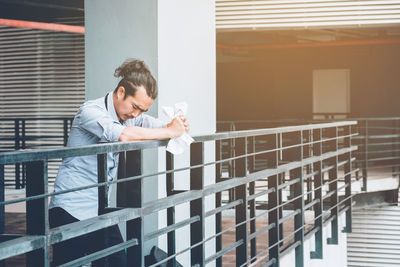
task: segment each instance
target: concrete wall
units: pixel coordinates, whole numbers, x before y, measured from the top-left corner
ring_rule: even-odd
[[[312,71],[316,69],[350,69],[350,97],[351,113],[357,116],[400,116],[400,109],[398,103],[400,96],[400,45],[376,45],[374,46],[358,46],[311,48],[273,49],[257,51],[251,51],[244,56],[232,60],[219,51],[217,69],[217,120],[286,118],[311,116],[312,111]]]
[[[108,92],[115,88],[119,80],[113,76],[115,70],[124,61],[129,58],[138,58],[144,60],[148,65],[157,79],[158,74],[157,69],[157,14],[156,9],[157,5],[157,1],[153,0],[118,0],[114,1],[100,0],[85,0],[85,72],[86,99],[94,99],[103,96]],[[153,104],[151,112],[153,115],[157,114],[157,105]]]
[[[345,212],[339,218],[339,245],[328,245],[326,241],[329,236],[330,238],[331,228],[331,223],[324,227],[323,236],[324,241],[323,244],[323,259],[310,259],[310,252],[314,251],[315,245],[315,240],[313,236],[306,240],[304,244],[304,266],[311,267],[347,267],[347,234],[340,231],[345,225]],[[280,266],[295,266],[295,250],[291,250],[293,251],[281,258]]]
[[[85,72],[86,99],[93,99],[104,96],[108,92],[114,90],[117,85],[119,80],[113,76],[115,69],[123,63],[127,58],[138,58],[144,60],[151,70],[156,79],[158,78],[158,64],[157,53],[158,49],[157,36],[157,1],[153,0],[119,0],[115,1],[101,0],[85,0]],[[143,151],[142,170],[143,173],[150,173],[156,171],[158,166],[157,157],[157,151],[154,149]],[[151,177],[144,180],[144,200],[149,201],[158,197],[157,184],[157,177]],[[157,215],[145,217],[145,232],[150,232],[157,229]],[[147,114],[158,117],[158,99],[156,99]],[[146,243],[146,251],[150,250],[152,246],[157,244],[157,240],[152,240]],[[112,187],[113,196],[111,201],[115,203],[115,187]]]

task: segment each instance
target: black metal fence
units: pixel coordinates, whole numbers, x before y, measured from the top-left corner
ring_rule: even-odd
[[[358,124],[355,130],[360,134],[352,138],[352,143],[358,146],[358,150],[353,154],[356,158],[354,164],[356,168],[360,168],[360,172],[356,172],[356,178],[361,180],[361,191],[368,191],[368,181],[381,178],[398,177],[400,185],[400,117],[364,118],[334,119],[325,114],[321,114],[328,117],[320,120],[293,119],[281,120],[254,120],[232,121],[222,121],[217,124],[220,131],[231,131],[253,129],[271,127],[278,127],[284,125],[297,125],[307,123],[317,123],[333,121],[356,120]],[[231,154],[234,150],[234,142],[228,140],[224,145],[223,152]],[[264,168],[266,161],[260,158],[256,163],[256,168]],[[257,147],[260,148],[266,143],[258,142]],[[232,166],[227,165],[226,169],[231,171]]]
[[[0,152],[33,149],[39,149],[64,146],[66,145],[73,118],[62,117],[46,118],[32,118],[0,118]],[[5,170],[7,177],[5,181],[5,187],[12,188],[18,189],[25,188],[26,174],[26,168],[25,164],[16,163],[14,166],[8,166]],[[49,181],[53,182],[61,160],[55,160],[50,162],[49,163]]]
[[[295,249],[296,267],[304,266],[304,239],[315,236],[315,250],[311,254],[311,258],[323,258],[323,225],[332,224],[329,244],[337,244],[339,231],[338,216],[346,211],[346,232],[351,231],[351,193],[352,175],[358,170],[353,168],[354,158],[351,154],[358,149],[351,144],[351,138],[357,135],[354,121],[340,122],[221,133],[196,137],[190,149],[190,166],[177,169],[173,167],[174,155],[166,154],[166,170],[147,174],[142,172],[140,161],[142,150],[166,146],[167,141],[132,142],[103,144],[81,147],[9,152],[0,154],[0,238],[0,260],[6,261],[15,255],[26,254],[26,266],[50,266],[50,246],[60,242],[120,223],[126,224],[125,242],[73,261],[62,266],[78,266],[125,249],[129,266],[145,266],[144,242],[166,235],[168,240],[168,258],[149,266],[157,266],[163,262],[173,265],[173,259],[185,253],[190,253],[190,266],[204,266],[208,263],[216,261],[217,266],[221,266],[223,257],[234,251],[235,266],[246,266],[256,263],[265,266],[279,266],[280,258]],[[48,162],[53,159],[97,154],[98,164],[98,184],[62,191],[57,194],[97,187],[99,195],[99,213],[104,215],[51,229],[48,224],[48,198],[56,193],[48,193]],[[4,166],[17,163],[26,164],[26,198],[4,201]],[[4,212],[4,206],[19,202],[26,202],[26,235],[18,236],[4,232],[5,216],[14,216]],[[167,197],[144,202],[143,180],[159,175],[166,175]],[[106,176],[107,153],[125,152],[126,164],[120,168],[119,179],[108,183]],[[144,232],[145,216],[167,210],[167,226],[148,233]],[[125,189],[118,192],[117,208],[107,207],[107,187],[111,184],[123,184]],[[174,189],[174,173],[190,170],[188,190],[178,191]],[[174,233],[183,226],[190,226],[190,245],[178,251],[176,245],[181,239]],[[188,202],[190,206],[190,217],[176,222],[175,206]],[[204,146],[208,142],[216,142],[216,160],[205,162]],[[208,166],[216,166],[216,182],[209,185],[204,185],[204,169]],[[234,211],[234,224],[228,228],[222,229],[222,213],[229,209]],[[221,154],[221,143],[233,139],[235,143],[234,156]],[[268,167],[255,171],[253,163],[259,157],[267,158]],[[233,230],[236,241],[229,243],[223,242],[224,236]],[[206,255],[205,245],[209,242],[215,242],[215,252]],[[215,195],[215,207],[207,207],[204,199]],[[223,166],[229,162],[235,166],[227,178]],[[257,140],[265,140],[268,146],[262,150],[256,149]],[[267,226],[257,228],[257,221],[264,217],[268,217]],[[205,225],[205,219],[215,215],[216,225]],[[311,222],[305,223],[305,211],[311,211],[313,215]],[[259,247],[256,240],[268,240],[268,248]],[[206,227],[212,227],[214,234],[206,236]],[[295,229],[288,232],[286,223],[292,224]],[[226,192],[232,197],[226,201],[222,201]],[[291,193],[285,197],[285,192]]]

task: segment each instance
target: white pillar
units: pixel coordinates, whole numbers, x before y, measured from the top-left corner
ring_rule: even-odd
[[[86,98],[91,99],[103,96],[107,92],[114,89],[118,81],[113,75],[115,69],[127,58],[138,58],[145,61],[158,81],[159,87],[159,96],[148,113],[154,116],[161,115],[161,106],[174,104],[181,101],[186,101],[190,107],[188,116],[192,135],[208,134],[216,132],[216,81],[215,28],[215,0],[117,0],[113,1],[105,0],[85,0],[85,32]],[[165,170],[165,150],[155,150],[145,151],[143,163],[143,169],[146,174],[160,170]],[[146,201],[165,195],[165,177],[158,177],[159,182],[157,187],[156,179],[146,179],[145,188]],[[189,172],[177,173],[175,183],[180,189],[188,189]],[[165,213],[161,213],[158,218],[149,218],[148,232],[162,226],[166,220]],[[184,228],[183,235],[178,236],[177,250],[190,244],[188,228]],[[205,148],[205,161],[213,161],[215,153],[213,143],[206,143]],[[208,166],[205,170],[205,184],[215,183],[215,173],[214,168]],[[175,158],[176,167],[189,165],[189,153]],[[189,215],[188,205],[179,209],[176,213],[176,221],[181,220]],[[206,236],[214,232],[214,221],[212,217],[207,222]],[[186,267],[190,262],[190,254],[185,254],[177,259]],[[206,200],[206,210],[214,208],[215,199],[211,197]],[[213,241],[206,245],[206,255],[215,250]],[[159,245],[165,245],[165,239],[160,238]],[[151,242],[146,246],[150,248],[155,242]]]
[[[167,105],[169,106],[181,101],[186,101],[189,107],[188,116],[192,135],[208,134],[216,132],[216,93],[215,4],[215,0],[159,0],[158,5],[158,78],[160,90],[159,101],[159,115],[161,111],[161,106]],[[190,245],[189,226],[178,231],[176,236],[177,242],[176,248],[178,252]],[[175,186],[179,189],[189,190],[189,171],[175,173]],[[189,205],[181,205],[176,208],[176,222],[188,218],[190,214]],[[205,143],[205,162],[213,161],[215,157],[214,143]],[[215,169],[206,167],[204,171],[205,185],[215,182]],[[175,167],[189,166],[189,152],[175,158]],[[215,218],[207,218],[206,223],[206,236],[212,235],[215,231]],[[185,266],[190,266],[190,254],[186,253],[178,257],[178,261]],[[215,242],[208,242],[205,247],[206,255],[211,255],[215,250]],[[210,209],[215,206],[215,200],[212,196],[206,200],[205,209]],[[159,188],[160,196],[165,195],[164,177],[160,177]],[[159,153],[160,170],[165,169],[165,153]],[[166,219],[165,213],[158,218],[160,226]],[[166,238],[160,240],[160,245],[165,247]]]

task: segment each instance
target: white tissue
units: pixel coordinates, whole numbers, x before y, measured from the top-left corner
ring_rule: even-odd
[[[190,135],[185,132],[184,134],[177,138],[173,138],[169,141],[166,150],[175,155],[182,154],[185,150],[194,140]],[[188,106],[186,102],[179,102],[174,105],[174,107],[162,107],[162,109],[165,115],[171,120],[176,117],[181,116],[186,116]]]

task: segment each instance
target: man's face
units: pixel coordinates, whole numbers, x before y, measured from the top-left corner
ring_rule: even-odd
[[[121,86],[118,89],[116,94],[114,94],[114,105],[119,121],[123,121],[134,118],[138,116],[142,113],[147,111],[150,107],[153,102],[153,99],[147,95],[145,88],[142,86],[137,87],[137,92],[136,90],[135,96],[126,95],[125,99],[125,88]]]

